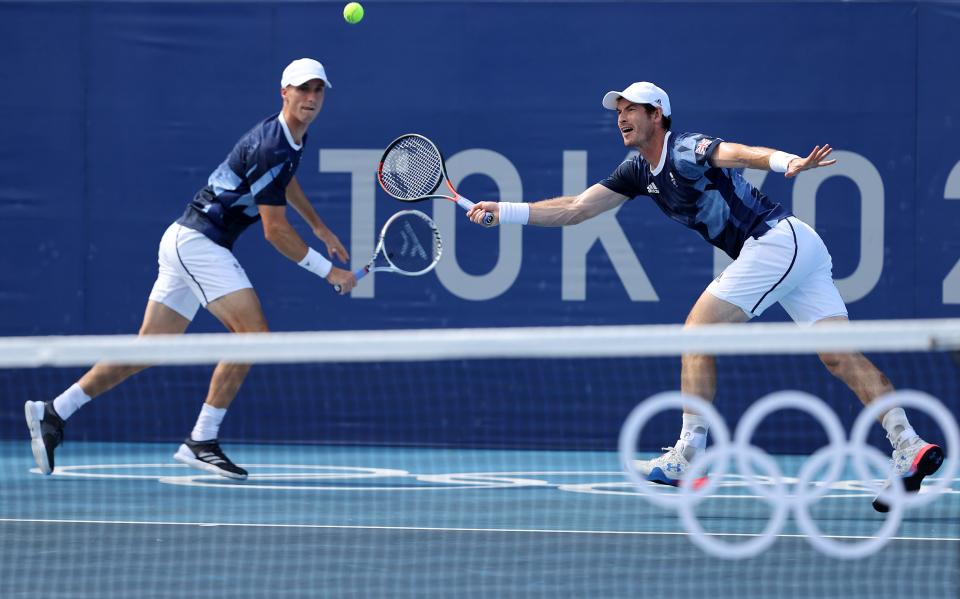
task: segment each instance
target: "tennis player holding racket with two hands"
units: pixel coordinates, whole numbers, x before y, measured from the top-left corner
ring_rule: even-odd
[[[794,321],[800,324],[847,321],[847,309],[832,279],[832,258],[818,234],[784,207],[774,202],[744,179],[742,168],[770,170],[791,178],[805,170],[833,165],[830,145],[816,146],[805,158],[764,147],[747,146],[696,133],[672,133],[670,100],[664,90],[649,82],[635,82],[622,91],[610,91],[602,98],[603,107],[616,113],[623,144],[640,152],[622,163],[608,177],[576,196],[561,197],[533,203],[480,202],[468,210],[468,217],[477,224],[485,224],[485,212],[493,215],[492,224],[574,225],[616,207],[637,196],[648,196],[671,218],[698,232],[707,242],[725,251],[735,261],[706,288],[688,315],[686,326],[746,322],[778,301]],[[917,492],[924,477],[938,471],[944,457],[943,449],[918,437],[901,407],[889,410],[880,421],[892,446],[893,465],[908,491]],[[639,464],[638,469],[652,482],[677,486],[682,482],[690,461],[706,449],[707,419],[693,413],[684,413],[678,442],[662,456]],[[855,393],[864,405],[894,389],[888,378],[860,353],[823,353],[819,356],[826,367]],[[716,360],[707,354],[682,356],[681,391],[713,402],[716,384]],[[880,512],[890,508],[878,497],[872,505]]]

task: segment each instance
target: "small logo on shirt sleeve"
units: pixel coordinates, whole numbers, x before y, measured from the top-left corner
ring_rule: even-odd
[[[695,149],[695,153],[699,156],[705,156],[705,155],[713,140],[708,138],[704,138],[699,141]]]

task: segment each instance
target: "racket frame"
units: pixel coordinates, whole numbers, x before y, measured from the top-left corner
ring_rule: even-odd
[[[469,210],[476,204],[460,194],[451,183],[445,167],[445,158],[434,142],[425,136],[417,133],[407,133],[398,137],[389,144],[382,154],[377,171],[377,180],[382,189],[389,195],[398,200],[406,202],[416,202],[438,198],[446,199],[455,202],[465,210]],[[391,192],[383,179],[383,168],[388,154],[404,140],[412,137],[418,138],[430,146],[439,158],[440,176],[430,193],[415,197],[407,197],[399,196]],[[493,214],[486,211],[483,221],[485,225],[492,224]],[[437,192],[445,182],[452,195],[447,195]]]
[[[419,210],[409,209],[399,211],[390,217],[381,228],[375,249],[369,261],[362,267],[353,272],[358,281],[371,272],[392,272],[406,276],[420,276],[428,273],[436,267],[442,255],[443,246],[442,237],[436,224],[428,215]],[[432,261],[424,268],[418,271],[411,272],[400,269],[384,254],[388,266],[376,266],[377,257],[383,252],[385,238],[390,225],[403,215],[414,215],[424,221],[430,229],[432,242],[430,246]],[[341,285],[335,285],[334,290],[339,293],[341,289]]]

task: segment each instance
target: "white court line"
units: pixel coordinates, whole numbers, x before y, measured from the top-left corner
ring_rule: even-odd
[[[282,528],[364,530],[417,531],[432,532],[522,533],[602,535],[649,536],[687,536],[687,532],[661,531],[622,531],[543,529],[435,527],[395,526],[349,525],[292,524],[244,523],[137,521],[80,520],[70,519],[34,519],[0,518],[0,522],[19,523],[132,525],[253,528]],[[890,537],[891,540],[912,541],[957,542],[960,538],[928,537]],[[762,535],[746,533],[705,533],[709,536],[734,537],[756,537]],[[877,538],[870,536],[823,535],[833,539],[858,540]],[[807,538],[807,535],[793,534],[776,534],[781,538]]]
[[[623,477],[622,471],[561,471],[541,470],[486,472],[417,474],[404,470],[351,466],[278,464],[243,464],[250,469],[303,469],[311,472],[291,473],[252,473],[246,482],[240,482],[209,474],[199,474],[182,464],[158,463],[139,464],[95,464],[58,466],[52,474],[56,477],[77,477],[95,479],[129,479],[154,480],[163,484],[249,491],[253,490],[363,492],[478,490],[533,487],[552,488],[565,492],[601,495],[642,496],[630,481],[608,481],[581,483],[552,483],[544,480],[524,478],[509,478],[515,476],[600,476]],[[411,478],[418,482],[433,483],[440,486],[361,486],[285,485],[270,481],[299,481],[306,483],[318,480],[377,479],[375,478]],[[832,483],[831,488],[845,493],[824,495],[821,499],[858,499],[875,496],[877,492],[861,481],[845,480]],[[174,468],[191,472],[184,476],[175,476],[131,474],[115,474],[89,471],[109,469],[134,469],[138,468]],[[723,500],[750,500],[763,498],[757,495],[737,495],[728,493],[707,495],[702,497]],[[722,487],[747,487],[741,475],[726,474],[727,479],[718,483]],[[950,486],[942,494],[960,494],[960,490]],[[796,484],[797,478],[785,477],[784,482]],[[41,474],[38,468],[30,468],[32,474]],[[923,487],[919,492],[926,493],[929,487]],[[929,477],[930,482],[940,479]]]
[[[111,469],[166,468],[191,469],[183,464],[102,464],[58,466],[53,472],[54,477],[77,477],[95,479],[128,479],[153,480],[165,484],[222,489],[253,490],[328,491],[432,491],[490,489],[524,487],[548,487],[553,485],[541,480],[507,478],[486,474],[413,474],[406,470],[348,466],[269,464],[243,464],[249,469],[306,469],[314,472],[296,473],[256,473],[249,475],[247,482],[242,483],[216,475],[194,473],[184,476],[117,474],[84,471]],[[270,484],[254,484],[255,481],[288,480],[308,481],[312,479],[329,480],[396,478],[412,478],[418,482],[435,483],[443,486],[314,486]],[[30,468],[32,474],[42,474],[38,468]]]

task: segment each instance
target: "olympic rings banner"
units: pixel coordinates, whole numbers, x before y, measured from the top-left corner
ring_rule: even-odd
[[[952,414],[935,398],[919,391],[899,390],[879,398],[866,407],[856,420],[848,440],[836,415],[820,398],[798,391],[780,391],[766,396],[755,403],[744,413],[732,441],[725,421],[712,405],[697,397],[677,392],[666,392],[655,395],[642,402],[632,411],[621,429],[619,450],[622,467],[640,495],[654,505],[677,511],[691,541],[710,555],[727,559],[742,559],[756,556],[771,546],[785,526],[788,513],[792,513],[800,530],[813,546],[826,555],[842,559],[859,559],[878,552],[897,531],[905,510],[929,504],[950,488],[960,461],[949,457],[960,448],[960,430]],[[637,470],[635,459],[641,432],[652,416],[664,410],[686,408],[708,419],[713,445],[693,461],[684,476],[686,480],[695,480],[706,475],[707,469],[712,467],[706,483],[700,486],[681,484],[677,493],[667,493],[648,482]],[[906,494],[901,479],[890,473],[889,458],[866,443],[867,433],[881,415],[895,407],[909,407],[928,413],[942,428],[948,458],[932,483],[916,494]],[[860,480],[882,498],[890,509],[883,524],[874,536],[858,542],[839,542],[822,532],[810,516],[810,506],[822,498],[841,477],[848,455]],[[706,533],[696,516],[694,509],[715,491],[730,467],[732,461],[750,489],[773,509],[770,520],[762,532],[744,543],[721,542],[722,533]],[[751,442],[757,427],[771,413],[786,409],[805,411],[820,423],[830,442],[807,459],[790,487],[776,460]],[[827,468],[824,480],[813,480],[826,463]],[[884,473],[885,479],[875,480],[876,472]],[[759,464],[761,474],[753,469]],[[773,484],[770,489],[762,480]]]

